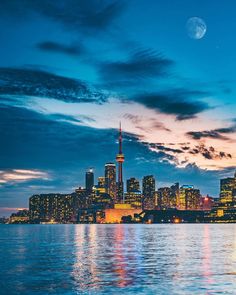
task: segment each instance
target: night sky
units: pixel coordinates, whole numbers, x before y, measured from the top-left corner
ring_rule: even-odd
[[[118,127],[121,120],[124,133],[124,152],[126,159],[124,166],[124,179],[134,176],[140,179],[145,175],[154,174],[157,180],[157,187],[166,186],[178,181],[182,184],[192,184],[201,189],[202,193],[217,197],[219,192],[219,178],[232,175],[236,167],[236,116],[235,111],[236,43],[235,38],[236,20],[235,16],[236,4],[234,0],[221,1],[201,0],[131,0],[127,1],[77,0],[0,0],[0,129],[1,133],[0,156],[0,215],[7,215],[18,207],[28,207],[28,198],[34,193],[59,192],[70,192],[76,187],[84,184],[84,173],[87,168],[94,167],[96,177],[104,175],[104,164],[115,160],[118,147],[117,143]],[[190,37],[186,24],[191,17],[200,17],[207,26],[205,35],[198,40]]]

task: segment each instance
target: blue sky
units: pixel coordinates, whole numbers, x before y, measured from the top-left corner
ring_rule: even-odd
[[[19,207],[27,207],[29,195],[41,192],[69,192],[77,186],[84,184],[84,172],[89,167],[94,166],[96,177],[103,175],[105,161],[114,161],[117,150],[117,129],[121,120],[124,132],[125,177],[137,176],[140,180],[144,174],[155,174],[158,188],[178,181],[182,184],[193,184],[201,189],[202,193],[218,196],[220,178],[232,174],[236,167],[235,143],[236,139],[235,93],[236,43],[233,36],[236,25],[235,12],[236,5],[234,1],[160,1],[120,1],[76,0],[58,1],[2,0],[0,12],[0,36],[1,40],[0,55],[0,123],[2,143],[0,147],[0,199],[1,215]],[[203,19],[207,27],[206,33],[202,39],[189,38],[186,26],[188,19],[196,16]]]

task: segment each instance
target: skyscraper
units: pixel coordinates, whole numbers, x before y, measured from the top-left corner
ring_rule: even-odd
[[[149,176],[145,176],[144,175],[142,184],[143,192],[143,196],[146,197],[153,197],[153,196],[155,192],[155,179],[153,175],[147,175]]]
[[[171,200],[170,202],[171,208],[175,208],[177,207],[177,203],[179,198],[179,183],[176,183],[174,184],[170,187],[171,191]]]
[[[183,185],[180,189],[179,194],[178,209],[183,210],[199,210],[201,206],[201,196],[200,191],[199,189],[195,189],[194,186],[190,185]]]
[[[125,203],[127,204],[131,204],[132,208],[141,208],[142,206],[142,194],[140,190],[140,187],[139,180],[135,178],[131,178],[127,180],[127,193],[125,193]]]
[[[130,192],[135,192],[140,190],[140,187],[139,180],[133,177],[129,179],[127,179],[127,190],[128,194]]]
[[[86,173],[85,181],[86,183],[86,190],[88,191],[92,191],[94,184],[94,173],[92,168],[90,168]]]
[[[160,208],[161,209],[166,209],[171,208],[171,189],[168,187],[163,187],[158,189],[158,205]]]
[[[234,201],[235,197],[236,183],[236,171],[234,177],[235,178],[229,178],[221,179],[220,182],[220,201],[223,203],[231,202]]]
[[[122,152],[122,134],[121,125],[120,123],[119,136],[119,152],[116,157],[116,160],[118,164],[118,174],[117,191],[117,202],[119,203],[124,202],[124,194],[123,177],[123,164],[125,157],[124,159],[124,155]]]
[[[144,176],[142,183],[143,202],[143,209],[151,210],[154,209],[155,205],[155,179],[153,175],[147,175],[149,176]]]
[[[116,202],[116,165],[113,163],[106,163],[105,166],[105,190],[107,194],[109,194],[113,201]]]

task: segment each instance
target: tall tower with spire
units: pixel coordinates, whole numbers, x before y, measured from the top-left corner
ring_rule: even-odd
[[[116,160],[118,164],[118,174],[117,191],[117,203],[123,203],[124,201],[124,194],[123,177],[123,163],[125,158],[123,153],[122,150],[122,133],[121,124],[120,122],[119,135],[119,152],[116,157]]]

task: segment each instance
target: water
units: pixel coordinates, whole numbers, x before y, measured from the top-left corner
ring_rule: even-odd
[[[0,262],[0,294],[41,294],[128,294],[156,294],[161,295],[184,294],[189,295],[236,294],[236,224],[207,224],[131,225],[0,225],[0,249],[1,253]]]

